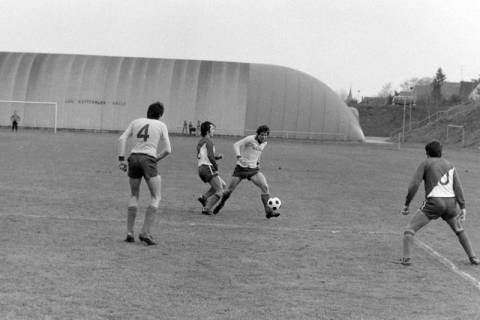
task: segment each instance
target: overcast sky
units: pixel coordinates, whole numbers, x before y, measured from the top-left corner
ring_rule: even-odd
[[[0,51],[86,54],[141,57],[196,59],[264,63],[287,66],[307,73],[319,79],[337,92],[351,89],[355,96],[372,96],[377,94],[385,84],[391,82],[394,89],[399,89],[402,81],[415,77],[432,77],[441,66],[449,81],[469,80],[480,76],[480,0],[401,0],[162,0],[0,0]]]

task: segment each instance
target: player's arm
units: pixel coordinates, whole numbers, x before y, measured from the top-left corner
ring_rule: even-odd
[[[453,188],[455,195],[456,200],[459,205],[460,209],[464,209],[465,207],[465,201],[464,197],[463,188],[456,170],[454,170],[453,175]]]
[[[214,153],[213,146],[213,142],[210,140],[208,138],[206,142],[207,156],[210,162],[215,170],[218,170],[218,166],[216,162],[216,157]]]
[[[172,150],[167,127],[165,126],[163,130],[162,139],[164,146],[164,147],[161,152],[157,155],[157,162],[161,160],[170,154],[171,154]]]
[[[261,158],[261,153],[259,153],[257,161],[258,162],[256,163],[258,168],[260,166]]]
[[[118,156],[119,166],[120,170],[125,171],[127,170],[127,166],[125,158],[127,140],[131,135],[132,137],[132,123],[130,123],[126,130],[121,135],[118,140]]]
[[[238,160],[240,160],[242,158],[241,151],[242,147],[243,147],[248,143],[249,139],[248,135],[247,137],[244,138],[238,141],[233,144],[234,153],[237,159]]]
[[[223,159],[223,154],[219,153],[217,154],[215,154],[215,160],[218,160]]]
[[[417,169],[409,184],[404,206],[404,207],[401,213],[405,215],[409,213],[408,209],[410,204],[414,197],[422,181],[424,176],[425,166],[425,162],[422,162]]]

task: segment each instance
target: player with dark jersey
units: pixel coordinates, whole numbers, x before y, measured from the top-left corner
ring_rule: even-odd
[[[221,178],[218,173],[218,166],[216,161],[222,159],[223,155],[219,154],[215,154],[215,147],[212,139],[215,127],[213,123],[206,121],[200,125],[200,132],[202,137],[199,141],[196,148],[198,164],[198,173],[201,180],[205,183],[210,184],[210,188],[201,196],[198,199],[202,206],[202,213],[206,215],[211,215],[212,213],[211,209],[221,197],[226,184]]]
[[[404,265],[411,265],[410,249],[413,243],[414,236],[418,231],[432,220],[442,218],[451,228],[456,234],[471,263],[475,265],[480,264],[480,259],[476,257],[463,226],[466,216],[465,200],[461,183],[456,170],[453,165],[442,157],[442,145],[437,141],[432,141],[425,146],[427,158],[418,167],[409,185],[404,207],[401,214],[409,215],[409,206],[415,195],[422,181],[424,182],[425,192],[425,200],[420,208],[414,215],[405,229],[403,239],[403,257],[399,262]]]
[[[169,138],[167,126],[160,120],[164,112],[164,106],[159,101],[149,106],[147,113],[147,118],[140,118],[132,121],[120,137],[118,143],[118,158],[120,162],[119,166],[122,171],[128,171],[129,181],[131,191],[131,195],[128,207],[127,222],[127,236],[125,241],[130,242],[134,242],[134,226],[139,204],[139,191],[142,178],[144,178],[150,192],[151,198],[150,204],[146,210],[144,222],[142,229],[139,235],[139,240],[143,242],[147,245],[154,245],[156,244],[151,235],[150,230],[155,220],[155,216],[161,199],[161,177],[158,173],[157,167],[157,163],[171,153],[171,146]],[[126,145],[128,137],[134,139],[134,145],[128,158],[128,166],[125,161]],[[161,143],[164,148],[158,153],[158,148]]]

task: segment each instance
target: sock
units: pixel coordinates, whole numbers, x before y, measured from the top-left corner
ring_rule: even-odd
[[[157,210],[158,209],[152,206],[148,206],[146,210],[144,222],[141,233],[144,235],[149,234],[150,234],[150,229],[153,224],[155,220],[155,217]]]
[[[461,230],[457,235],[460,243],[464,249],[466,253],[469,258],[476,255],[474,253],[469,240],[465,232],[465,231]]]
[[[215,205],[220,198],[220,196],[216,194],[215,194],[208,198],[205,208],[209,210]]]
[[[266,213],[270,213],[272,210],[268,205],[268,200],[270,197],[271,196],[267,193],[265,194],[261,194],[261,200],[262,202]]]
[[[414,235],[413,234],[409,232],[405,232],[404,234],[403,241],[403,258],[410,258],[410,249],[413,243],[414,237]]]
[[[134,230],[134,226],[137,213],[138,209],[138,207],[134,206],[129,206],[127,212],[127,233],[131,233],[133,235]]]
[[[207,200],[210,197],[214,194],[215,194],[215,190],[212,188],[210,188],[206,193],[202,195],[203,199]]]

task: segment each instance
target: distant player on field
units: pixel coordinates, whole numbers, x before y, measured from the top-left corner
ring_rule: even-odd
[[[161,178],[157,170],[157,162],[164,158],[171,153],[171,147],[167,127],[160,119],[164,112],[164,107],[162,103],[157,102],[150,105],[147,112],[147,118],[140,118],[132,121],[120,137],[118,143],[118,159],[120,162],[119,167],[123,172],[128,170],[129,182],[131,191],[131,195],[128,207],[127,222],[127,233],[126,242],[134,242],[134,226],[139,204],[139,190],[142,177],[144,178],[150,192],[151,198],[151,202],[146,210],[144,223],[138,239],[148,245],[156,245],[150,233],[150,229],[155,220],[155,216],[161,199]],[[126,144],[129,137],[133,137],[134,141],[134,145],[128,158],[128,167],[125,161]],[[163,148],[161,152],[156,153],[160,142],[163,142]]]
[[[16,109],[12,115],[11,115],[10,119],[12,124],[11,125],[11,129],[12,133],[14,130],[15,132],[18,131],[18,124],[20,121],[20,116],[18,115]]]
[[[202,205],[202,213],[208,215],[212,214],[212,208],[222,196],[224,188],[226,187],[226,183],[221,178],[218,173],[218,167],[216,161],[223,158],[222,154],[215,155],[215,147],[212,139],[215,127],[213,123],[206,121],[200,124],[200,132],[202,137],[199,141],[196,148],[198,164],[198,173],[201,180],[205,183],[209,183],[210,187],[208,191],[197,199]]]
[[[425,191],[425,200],[422,206],[414,215],[404,231],[403,242],[403,257],[399,262],[404,265],[411,265],[410,249],[413,243],[414,235],[423,227],[431,221],[440,217],[447,223],[456,234],[471,263],[475,265],[480,265],[480,259],[475,256],[463,226],[466,216],[465,202],[461,183],[455,168],[446,160],[442,158],[442,145],[437,141],[432,141],[425,146],[427,158],[419,166],[409,186],[402,214],[409,215],[409,205],[416,193],[422,181],[424,181]]]
[[[270,196],[269,193],[269,187],[266,179],[262,172],[260,172],[259,166],[261,153],[267,144],[267,138],[270,132],[269,126],[261,125],[256,129],[256,135],[249,135],[234,143],[233,147],[237,160],[236,166],[234,170],[232,179],[226,191],[224,192],[220,202],[214,210],[214,214],[218,213],[223,207],[228,198],[242,180],[245,179],[252,181],[261,191],[261,198],[265,211],[267,219],[274,217],[278,217],[280,214],[269,208],[267,203]]]

